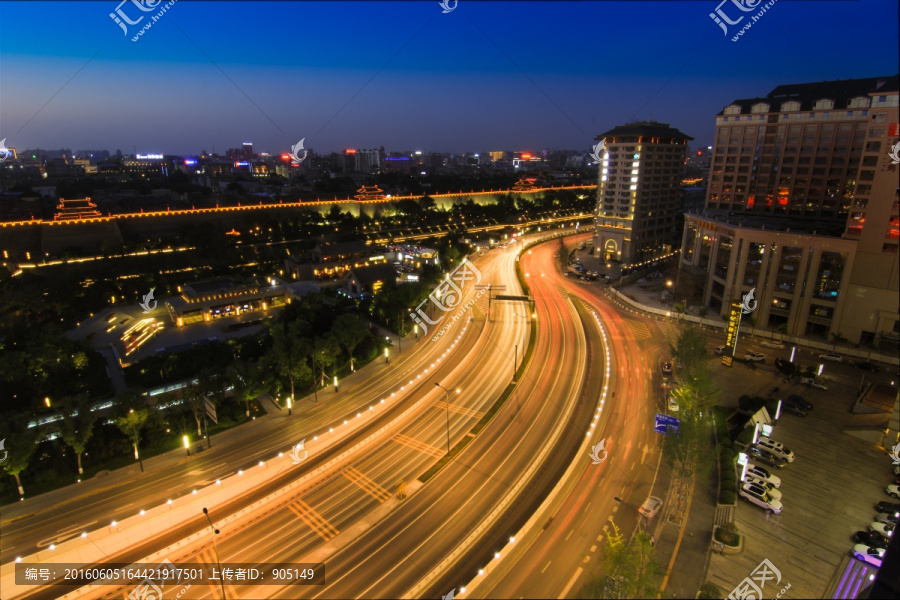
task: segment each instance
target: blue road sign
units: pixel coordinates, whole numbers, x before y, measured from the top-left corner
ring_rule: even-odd
[[[655,420],[654,431],[657,433],[664,434],[668,433],[670,427],[674,432],[677,435],[679,431],[680,419],[672,416],[656,413]]]

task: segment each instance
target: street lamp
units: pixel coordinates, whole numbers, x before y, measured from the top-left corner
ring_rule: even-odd
[[[138,436],[135,424],[133,421],[132,425],[134,437],[134,446],[135,456],[139,461],[140,469],[142,473],[144,470],[138,447]],[[130,408],[129,413],[133,415],[134,410]]]
[[[384,354],[386,362],[386,364],[389,363],[388,352],[388,348],[385,348],[384,350]]]
[[[290,417],[292,414],[292,410],[293,398],[294,397],[290,396],[287,399],[287,405]]]
[[[213,532],[213,536],[214,550],[217,564],[220,574],[222,571],[218,554],[216,540],[215,536],[219,534],[220,530],[214,526],[208,513],[208,508],[203,507],[202,511],[207,518],[209,525]],[[223,600],[227,598],[225,593],[224,584],[224,578],[219,578]]]
[[[335,375],[333,379],[335,392],[336,394],[338,391],[338,377]]]
[[[187,452],[187,455],[190,456],[189,440],[187,435],[183,435],[183,445]]]
[[[446,388],[436,381],[435,384],[436,386],[442,389],[446,392],[446,412],[447,434],[447,455],[449,458],[450,448],[450,439],[449,416],[449,406],[450,390]],[[458,388],[455,393],[459,393],[462,391]]]

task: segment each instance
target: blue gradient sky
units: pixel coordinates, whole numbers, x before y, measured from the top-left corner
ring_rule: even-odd
[[[135,43],[108,16],[120,2],[16,2],[0,0],[0,135],[12,148],[97,149],[188,154],[230,148],[252,140],[257,151],[283,152],[303,136],[307,147],[323,152],[352,147],[456,152],[469,151],[589,148],[595,135],[635,118],[668,122],[695,138],[694,146],[711,145],[715,114],[733,99],[763,95],[779,84],[895,74],[898,68],[898,4],[896,0],[816,1],[779,0],[736,44],[709,17],[719,0],[673,1],[496,2],[460,0],[455,11],[443,15],[437,0],[398,2],[227,2],[179,0]],[[134,19],[143,14],[128,2],[121,7]]]

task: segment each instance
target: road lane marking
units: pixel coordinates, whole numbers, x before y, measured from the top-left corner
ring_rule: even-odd
[[[384,488],[353,467],[350,467],[341,474],[346,478],[359,487],[365,492],[380,502],[383,502],[391,497],[391,494]]]
[[[550,565],[552,561],[548,561],[548,562],[542,570],[541,573],[542,575]]]
[[[574,530],[575,529],[571,530],[570,531],[567,535],[564,541],[568,541],[574,531]]]
[[[484,416],[483,412],[456,405],[451,403],[449,406],[449,411],[458,414],[476,419],[480,419]],[[447,410],[447,405],[446,401],[439,401],[433,407],[443,410]]]
[[[566,598],[569,592],[575,584],[577,580],[583,572],[583,568],[579,567],[559,597],[558,595],[559,600]]]
[[[619,508],[619,506],[617,505],[613,507],[612,512],[615,513]]]
[[[288,505],[289,509],[306,523],[314,532],[327,541],[336,537],[339,531],[329,523],[317,512],[302,500],[298,500]]]
[[[403,434],[398,434],[391,439],[393,441],[429,455],[436,458],[440,458],[444,456],[445,452],[442,450],[430,445],[410,437]]]
[[[592,545],[590,551],[591,552],[595,552],[597,548],[597,546],[596,545]]]

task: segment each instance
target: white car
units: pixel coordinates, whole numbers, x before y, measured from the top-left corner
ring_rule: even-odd
[[[881,512],[876,514],[876,520],[877,522],[895,526],[900,522],[900,513],[887,513]]]
[[[894,498],[900,498],[900,486],[896,485],[889,485],[885,488],[885,492],[890,496]]]
[[[670,412],[679,412],[679,407],[676,401],[672,397],[668,397],[668,407]]]
[[[746,486],[748,484],[758,486],[762,488],[770,498],[780,501],[782,500],[782,493],[773,486],[764,480],[748,474],[744,478],[743,482]]]
[[[895,525],[881,522],[872,522],[869,527],[869,531],[871,531],[879,534],[886,538],[890,538],[895,528]]]
[[[819,359],[835,362],[842,362],[843,358],[842,355],[831,353],[825,353],[819,355]]]
[[[778,514],[782,512],[783,507],[781,502],[771,497],[762,487],[750,483],[746,483],[741,486],[738,494],[751,502],[773,513]]]
[[[726,347],[724,346],[717,346],[714,350],[715,354],[718,355],[722,355],[724,352]]]
[[[749,352],[744,355],[744,360],[752,362],[765,362],[766,358],[765,354],[754,352]]]
[[[640,514],[651,520],[658,512],[662,504],[662,500],[658,497],[650,496],[644,502],[638,510]]]
[[[775,349],[784,349],[785,345],[783,343],[775,341],[763,341],[759,344],[762,346]]]
[[[805,384],[810,387],[824,391],[828,391],[828,387],[821,381],[815,378],[807,377],[801,379],[801,384]]]
[[[764,468],[751,463],[747,467],[747,474],[762,480],[770,484],[775,488],[779,488],[781,483],[780,478],[772,474]]]
[[[873,548],[864,544],[856,544],[853,548],[852,552],[853,556],[859,560],[866,562],[874,566],[881,567],[885,549]]]
[[[793,452],[781,443],[766,437],[760,437],[756,444],[756,446],[778,457],[779,456],[785,458],[789,463],[794,462],[795,457]]]

